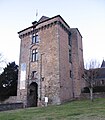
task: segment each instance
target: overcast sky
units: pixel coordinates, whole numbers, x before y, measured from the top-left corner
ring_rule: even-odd
[[[101,62],[105,57],[105,0],[0,0],[0,53],[2,53],[8,62],[16,61],[17,65],[19,62],[20,42],[17,32],[22,30],[30,26],[31,26],[32,22],[36,20],[37,18],[38,21],[43,15],[48,17],[52,17],[57,15],[61,15],[67,23],[71,28],[78,28],[83,37],[83,43],[84,61],[86,61],[86,62],[91,59],[96,59],[96,60]],[[38,15],[36,19],[36,17],[36,10],[38,10]]]

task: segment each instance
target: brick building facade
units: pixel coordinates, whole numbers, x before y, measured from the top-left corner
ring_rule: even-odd
[[[19,73],[18,78],[18,93],[17,97],[18,101],[22,101],[24,104],[24,106],[36,106],[43,105],[45,97],[48,97],[48,103],[51,104],[60,104],[64,102],[69,101],[79,96],[84,85],[84,83],[82,77],[84,67],[83,60],[83,59],[82,36],[77,28],[70,28],[69,26],[60,15],[58,15],[51,18],[50,18],[43,16],[41,18],[37,23],[37,21],[33,22],[31,26],[19,32],[18,33],[21,40],[20,51]]]
[[[93,69],[96,71],[95,85],[93,86],[105,86],[105,61],[103,60],[100,68]]]

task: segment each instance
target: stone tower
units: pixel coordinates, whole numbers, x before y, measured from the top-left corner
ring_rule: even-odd
[[[48,97],[48,104],[60,104],[64,102],[69,101],[79,96],[81,92],[81,88],[83,87],[83,82],[82,77],[84,64],[83,66],[83,54],[82,41],[82,37],[78,29],[76,28],[70,28],[69,26],[60,15],[58,15],[51,18],[50,18],[43,16],[41,18],[37,23],[37,21],[33,22],[31,26],[19,32],[18,33],[21,40],[20,51],[19,73],[18,78],[18,93],[17,97],[18,101],[22,101],[24,104],[24,106],[36,106],[43,105],[45,97]]]

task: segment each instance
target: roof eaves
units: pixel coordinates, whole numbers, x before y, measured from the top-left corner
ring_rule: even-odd
[[[70,27],[69,26],[60,15],[57,15],[51,18],[46,19],[40,22],[36,22],[38,23],[34,25],[20,31],[18,33],[19,35],[22,31],[23,32],[28,29],[32,28],[40,24],[50,20],[56,18],[56,17],[60,17],[65,24],[66,24],[69,29]]]

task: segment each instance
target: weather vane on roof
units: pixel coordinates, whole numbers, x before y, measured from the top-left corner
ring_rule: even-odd
[[[38,10],[38,9],[36,9],[36,20],[37,22]]]

